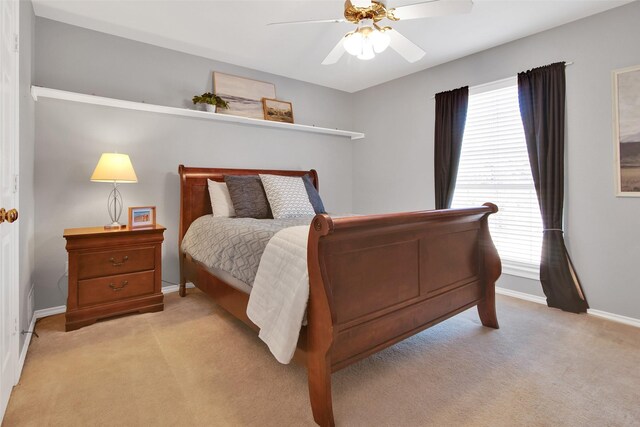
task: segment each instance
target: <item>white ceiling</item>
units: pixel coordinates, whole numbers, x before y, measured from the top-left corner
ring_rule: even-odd
[[[336,64],[324,67],[321,62],[342,36],[353,28],[353,24],[341,23],[277,26],[266,26],[271,22],[316,19],[342,18],[343,0],[254,1],[238,0],[33,0],[35,15],[163,47],[350,92],[360,90],[557,26],[628,3],[633,0],[475,0],[471,14],[394,22],[393,27],[427,52],[421,61],[409,64],[390,48],[369,61],[361,61],[347,54]],[[421,0],[388,0],[387,7],[394,7],[416,3]]]

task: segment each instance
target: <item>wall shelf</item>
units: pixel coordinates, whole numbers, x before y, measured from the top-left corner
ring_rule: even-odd
[[[40,98],[49,98],[119,108],[188,117],[247,125],[315,133],[345,137],[355,140],[365,138],[364,133],[297,124],[293,124],[220,114],[175,107],[163,106],[84,94],[36,86],[31,86],[31,95],[36,102]]]

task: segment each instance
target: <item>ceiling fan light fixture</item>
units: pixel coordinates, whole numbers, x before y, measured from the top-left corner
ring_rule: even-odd
[[[384,32],[372,27],[367,26],[363,26],[347,34],[344,39],[343,44],[346,51],[350,54],[357,57],[362,60],[369,60],[375,57],[375,53],[383,52],[389,45],[390,39],[389,35]]]
[[[344,39],[343,44],[346,51],[353,56],[357,56],[361,54],[363,50],[363,42],[364,36],[357,30],[347,34]]]
[[[374,49],[372,43],[366,37],[362,46],[362,50],[360,54],[356,56],[358,59],[365,60],[369,60],[374,58],[375,56]]]
[[[375,29],[373,32],[371,32],[368,38],[370,39],[373,46],[373,50],[377,53],[383,52],[389,46],[390,42],[390,36],[386,32]]]
[[[344,19],[329,19],[283,22],[277,24],[286,24],[333,23],[348,22],[358,26],[355,30],[347,33],[334,47],[322,62],[323,66],[334,64],[347,52],[352,55],[364,60],[372,59],[376,54],[385,51],[389,46],[408,62],[413,63],[422,59],[427,52],[392,28],[383,24],[383,20],[395,21],[443,16],[462,13],[468,13],[472,8],[474,0],[420,0],[416,3],[392,8],[387,7],[388,0],[344,0]]]

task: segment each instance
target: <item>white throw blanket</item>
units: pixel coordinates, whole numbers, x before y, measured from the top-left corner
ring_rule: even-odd
[[[246,314],[260,329],[259,336],[268,346],[273,354],[280,363],[286,364],[290,362],[294,354],[305,314],[309,295],[309,282],[307,264],[307,246],[309,226],[297,226],[284,229],[276,233],[270,240],[262,256],[250,296]]]

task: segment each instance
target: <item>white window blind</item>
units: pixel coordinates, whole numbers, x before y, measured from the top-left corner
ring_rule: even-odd
[[[492,237],[505,267],[505,272],[537,278],[539,265],[542,240],[542,226],[541,217],[531,174],[518,101],[517,82],[514,78],[470,89],[469,104],[457,180],[452,207],[478,206],[485,202],[492,202],[498,206],[500,212],[490,216],[490,229]]]

